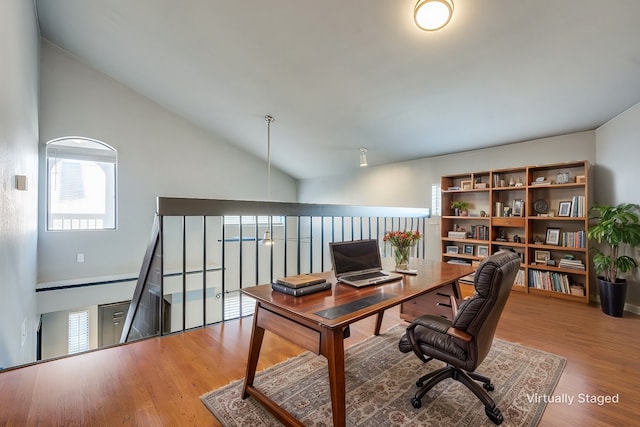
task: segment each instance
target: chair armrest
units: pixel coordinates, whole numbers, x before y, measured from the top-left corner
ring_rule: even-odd
[[[464,331],[451,327],[445,332],[449,335],[461,340],[465,342],[470,342],[473,337]],[[456,317],[459,308],[457,300],[452,294],[450,298],[453,315],[454,319]]]
[[[470,342],[471,341],[473,337],[469,334],[464,331],[451,327],[447,330],[447,334],[461,340],[462,341],[466,342]]]
[[[457,314],[458,310],[458,305],[456,297],[452,295],[450,295],[450,302],[452,310],[452,314],[454,318]]]

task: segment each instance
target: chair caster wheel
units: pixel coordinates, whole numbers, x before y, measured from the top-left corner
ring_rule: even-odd
[[[421,401],[415,397],[411,399],[411,403],[414,408],[416,408],[416,409],[421,407]]]
[[[500,410],[496,407],[492,409],[485,407],[485,412],[488,417],[494,424],[499,425],[503,422],[504,419],[502,415]]]
[[[483,388],[488,391],[494,391],[495,388],[493,384],[491,383],[485,383],[484,385],[483,383]]]

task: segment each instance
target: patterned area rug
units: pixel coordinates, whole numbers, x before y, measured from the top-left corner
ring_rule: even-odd
[[[451,379],[442,381],[424,397],[420,409],[414,409],[409,400],[416,391],[415,382],[420,375],[446,365],[434,360],[424,365],[411,353],[405,354],[398,351],[397,344],[407,326],[398,325],[378,337],[374,336],[347,349],[346,356],[347,425],[352,426],[488,426],[493,425],[486,415],[482,404],[464,385]],[[566,360],[556,355],[495,339],[491,351],[477,371],[491,378],[496,390],[490,393],[504,417],[503,426],[537,426],[545,407],[544,399],[538,397],[551,395],[563,371]],[[323,357],[307,352],[256,374],[254,385],[307,426],[332,426],[332,418],[326,361]],[[240,380],[201,396],[201,400],[224,426],[281,426],[279,422],[252,398],[240,399],[242,384]]]

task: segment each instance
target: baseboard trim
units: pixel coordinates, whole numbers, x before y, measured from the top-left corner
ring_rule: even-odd
[[[640,315],[640,306],[626,303],[625,306],[625,311],[627,311]]]
[[[640,315],[640,306],[632,304],[626,303],[625,304],[624,311],[627,311],[635,314]],[[599,304],[600,304],[600,300],[599,296],[597,296],[593,299]]]

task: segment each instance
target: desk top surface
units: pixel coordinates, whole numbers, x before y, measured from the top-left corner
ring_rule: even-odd
[[[476,268],[469,265],[453,264],[418,259],[412,261],[411,267],[418,270],[417,275],[403,275],[403,279],[387,283],[359,288],[336,282],[333,272],[312,273],[326,278],[332,285],[331,289],[303,296],[297,297],[274,291],[269,284],[243,289],[243,293],[255,299],[264,306],[294,319],[309,321],[331,328],[344,326],[411,299],[454,281],[473,272]]]

